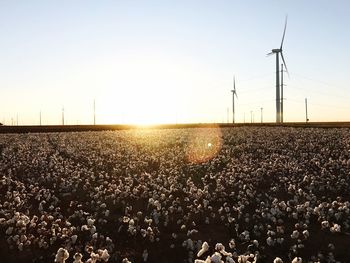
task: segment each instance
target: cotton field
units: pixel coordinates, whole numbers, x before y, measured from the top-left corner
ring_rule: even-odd
[[[350,129],[335,129],[259,127],[219,128],[214,127],[187,129],[136,129],[121,131],[11,134],[0,134],[0,262],[155,262],[220,263],[269,262],[273,263],[320,262],[350,262]]]

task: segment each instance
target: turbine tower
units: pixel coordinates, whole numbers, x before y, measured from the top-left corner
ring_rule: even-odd
[[[235,76],[233,76],[233,90],[231,90],[232,94],[233,98],[232,96],[233,102],[233,109],[232,107],[233,113],[233,123],[235,123],[235,108],[234,97],[235,95],[238,100],[235,84]]]
[[[276,54],[276,123],[280,123],[281,121],[281,106],[280,87],[280,79],[279,60],[279,56],[281,56],[283,63],[286,69],[287,74],[288,72],[287,67],[285,61],[282,50],[283,46],[286,29],[287,23],[287,18],[286,16],[284,29],[281,43],[280,48],[276,49],[272,49],[272,51],[266,55],[269,56],[275,54]]]

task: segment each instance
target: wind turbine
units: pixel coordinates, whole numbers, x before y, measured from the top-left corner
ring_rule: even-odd
[[[280,79],[279,60],[279,56],[281,56],[283,63],[286,69],[286,71],[289,75],[288,71],[282,51],[287,24],[287,18],[286,16],[284,29],[281,43],[280,48],[276,49],[272,49],[272,51],[266,55],[269,56],[275,54],[276,54],[276,123],[280,123],[281,121],[281,107],[280,88]]]
[[[235,95],[238,100],[235,84],[235,76],[233,76],[233,90],[231,90],[233,98],[233,109],[232,107],[233,113],[233,123],[235,123],[235,106],[234,101],[234,97]]]

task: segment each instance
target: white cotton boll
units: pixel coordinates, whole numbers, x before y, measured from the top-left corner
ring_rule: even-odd
[[[143,252],[142,256],[143,262],[147,262],[148,258],[148,252],[146,248]]]
[[[284,238],[280,237],[276,239],[276,240],[278,244],[282,244],[284,242]]]
[[[122,261],[122,263],[133,263],[127,259],[129,258],[124,258]]]
[[[276,229],[277,233],[282,234],[284,234],[284,227],[282,226],[277,226]]]
[[[88,231],[89,229],[87,225],[82,225],[81,227],[81,231]]]
[[[88,226],[91,227],[94,223],[96,221],[90,218],[87,220],[87,221]]]
[[[331,243],[328,244],[328,249],[331,250],[335,250],[335,245]]]
[[[330,225],[328,221],[325,220],[321,222],[321,227],[322,229],[329,228]]]
[[[187,235],[188,236],[194,235],[198,233],[198,230],[194,229],[190,230],[188,230]]]
[[[100,257],[99,257],[102,261],[107,262],[109,260],[110,256],[107,250],[108,249],[103,249],[105,250],[101,250],[99,251]]]
[[[299,257],[295,257],[292,261],[291,263],[302,263],[302,259]]]
[[[74,259],[73,263],[83,263],[82,259],[81,261],[82,257],[82,254],[80,253],[75,253],[73,257]]]
[[[215,246],[215,250],[218,251],[224,250],[225,248],[223,244],[221,243],[217,243]]]
[[[71,238],[72,244],[75,244],[77,240],[78,236],[76,235],[72,235]]]
[[[104,216],[107,217],[110,215],[110,210],[107,209],[104,213]]]
[[[190,238],[185,241],[186,247],[188,250],[194,250],[194,243],[193,242]]]
[[[267,245],[270,246],[274,246],[275,242],[275,241],[272,237],[268,237],[266,240]]]
[[[63,248],[59,248],[56,254],[55,258],[55,262],[60,263],[65,263],[65,261],[69,258],[69,254],[67,250]]]
[[[147,231],[145,229],[141,229],[140,232],[142,237],[145,238],[147,235]]]
[[[149,234],[153,233],[153,230],[150,226],[149,228],[148,226],[147,231]]]
[[[221,260],[222,257],[220,253],[216,252],[211,256],[211,262],[214,263],[219,263],[223,262]]]
[[[283,263],[283,260],[281,258],[277,257],[276,257],[273,262],[274,263]]]
[[[304,237],[307,238],[311,235],[310,234],[308,230],[305,230],[302,232]]]
[[[100,259],[99,254],[92,252],[91,251],[90,258],[90,263],[95,263]]]
[[[96,232],[96,226],[93,225],[90,229],[90,233],[93,234]]]
[[[238,263],[247,263],[248,261],[248,256],[242,255],[241,254],[238,258]]]
[[[21,202],[20,198],[21,197],[17,196],[14,198],[14,202],[19,203]]]
[[[153,220],[151,219],[146,218],[145,217],[144,222],[150,226],[152,224]]]
[[[296,230],[294,230],[291,235],[292,240],[293,239],[297,239],[299,236],[299,232]]]
[[[201,257],[204,253],[208,251],[209,247],[208,243],[207,242],[203,242],[201,249],[198,251],[197,256],[197,257]]]
[[[272,236],[272,237],[276,235],[276,233],[274,231],[270,230],[268,230],[267,233],[268,236]]]
[[[8,235],[11,235],[13,231],[13,227],[8,227],[5,233]]]
[[[330,229],[331,232],[334,233],[340,233],[341,231],[341,226],[338,224],[334,224]]]
[[[23,251],[23,243],[22,242],[18,244],[18,247],[19,251]]]
[[[230,249],[234,249],[236,246],[235,241],[236,240],[232,239],[229,241],[229,245]]]
[[[337,221],[338,220],[339,221],[342,216],[342,213],[340,212],[335,213],[334,215]]]

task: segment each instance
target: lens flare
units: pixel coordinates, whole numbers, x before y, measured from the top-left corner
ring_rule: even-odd
[[[220,128],[216,126],[209,128],[202,128],[194,129],[189,136],[188,139],[186,152],[187,156],[187,160],[191,163],[201,163],[206,162],[210,160],[216,156],[220,150],[222,145],[222,136]]]

